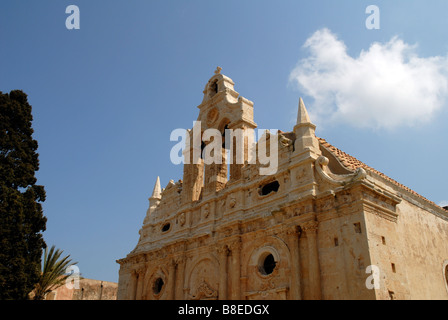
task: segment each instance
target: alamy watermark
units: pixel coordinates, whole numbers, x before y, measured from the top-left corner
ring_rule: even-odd
[[[367,278],[365,282],[366,288],[371,290],[372,289],[379,289],[380,287],[380,269],[378,266],[374,265],[368,265],[366,269],[366,274],[370,274]]]
[[[170,154],[170,159],[173,164],[198,164],[203,161],[205,165],[216,164],[253,164],[260,163],[259,175],[272,175],[276,173],[278,168],[278,143],[277,130],[249,129],[225,129],[224,134],[217,129],[211,128],[202,131],[201,121],[194,121],[192,130],[181,129],[181,128],[173,130],[170,136],[170,141],[179,141],[176,145],[172,147]],[[259,139],[256,143],[256,133],[258,134]],[[223,146],[229,152],[223,152]]]
[[[374,5],[368,5],[365,11],[366,14],[370,14],[367,18],[365,22],[365,24],[366,28],[370,30],[375,29],[380,29],[380,10],[378,6]]]
[[[80,288],[79,283],[80,279],[80,275],[79,268],[75,265],[70,265],[72,266],[67,267],[65,271],[65,274],[69,275],[68,276],[65,281],[65,286],[69,289],[78,289]]]
[[[66,7],[66,11],[65,12],[66,14],[70,14],[66,19],[65,25],[68,30],[76,29],[80,29],[80,11],[78,6],[74,5],[70,5]]]

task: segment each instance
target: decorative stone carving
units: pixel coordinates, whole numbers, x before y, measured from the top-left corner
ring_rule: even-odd
[[[198,286],[194,292],[194,293],[189,295],[191,300],[208,299],[215,298],[218,296],[218,292],[212,288],[210,286],[203,278],[202,281]]]
[[[165,191],[166,191],[171,188],[175,185],[174,180],[169,180],[168,184],[167,185],[164,190]]]
[[[179,222],[180,226],[184,226],[184,225],[186,221],[186,216],[185,212],[182,212],[179,216]]]
[[[349,192],[345,191],[347,192],[341,192],[341,193],[337,195],[337,199],[339,204],[344,204],[348,203],[352,201],[352,196]]]
[[[318,222],[314,220],[310,220],[302,224],[301,225],[302,230],[306,232],[306,233],[310,233],[314,234],[317,232],[318,226]]]
[[[293,145],[293,141],[290,139],[286,137],[285,136],[284,134],[280,133],[278,135],[279,142],[282,146],[287,147],[288,147]]]
[[[330,198],[323,199],[318,203],[317,208],[318,206],[317,210],[320,212],[324,212],[329,210],[333,208],[334,208],[334,198],[332,197]]]
[[[217,251],[219,255],[223,255],[228,256],[230,252],[229,247],[226,245],[222,245],[217,247]]]
[[[271,280],[267,280],[263,282],[261,288],[260,286],[260,291],[264,291],[274,289],[276,286],[275,282],[273,281],[275,280],[269,279]]]
[[[315,168],[322,178],[326,181],[334,184],[345,185],[352,182],[365,179],[367,175],[366,171],[362,168],[358,168],[354,173],[350,174],[339,175],[331,173],[328,169],[324,170],[328,165],[329,159],[323,156],[319,156],[319,157],[315,162]]]
[[[299,226],[295,225],[293,226],[288,226],[285,230],[286,235],[291,236],[296,236],[296,234],[299,238],[302,232],[302,228]]]
[[[207,115],[207,124],[208,126],[212,126],[216,121],[219,117],[219,113],[217,109],[215,108],[214,108],[210,110]]]
[[[232,196],[229,202],[229,206],[230,208],[234,208],[236,204],[236,199],[233,197]]]
[[[205,219],[209,217],[210,212],[210,208],[208,203],[204,205],[204,217]]]

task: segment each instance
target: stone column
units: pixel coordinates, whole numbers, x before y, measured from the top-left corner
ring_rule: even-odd
[[[138,279],[138,274],[136,270],[133,270],[131,274],[131,287],[129,299],[132,300],[136,300],[137,293]]]
[[[238,240],[234,242],[230,245],[231,255],[232,257],[231,262],[231,266],[230,271],[232,284],[231,289],[232,287],[231,297],[229,297],[233,300],[239,300],[241,297],[241,278],[241,243],[239,238]]]
[[[168,282],[169,288],[167,298],[169,300],[174,300],[175,289],[176,267],[175,261],[174,259],[170,259],[168,267]]]
[[[303,224],[302,228],[305,232],[307,237],[309,260],[309,269],[310,291],[310,299],[315,300],[321,300],[321,291],[320,270],[319,257],[317,240],[317,236],[318,222],[313,220],[314,221],[309,221]]]
[[[175,294],[174,298],[177,300],[183,300],[184,298],[184,282],[185,262],[185,256],[180,256],[182,257],[178,257],[176,261],[177,265],[177,270],[176,274],[177,280],[176,279],[177,286],[176,284]]]
[[[227,245],[222,245],[224,246],[218,247],[219,265],[219,300],[227,300],[227,282],[228,276],[227,263],[229,251]]]
[[[301,276],[300,263],[299,244],[299,240],[301,233],[299,230],[298,226],[294,226],[288,228],[286,232],[287,236],[287,241],[290,251],[290,255],[291,259],[290,263],[291,275],[290,299],[295,300],[302,300],[301,293]]]
[[[143,267],[138,269],[137,270],[137,280],[136,295],[135,300],[142,300],[143,298],[143,290],[144,284],[145,268]]]
[[[183,153],[185,160],[183,171],[183,186],[181,196],[182,205],[198,200],[203,186],[204,161],[200,158],[201,152],[201,130],[196,125],[191,130],[187,130],[186,145]]]

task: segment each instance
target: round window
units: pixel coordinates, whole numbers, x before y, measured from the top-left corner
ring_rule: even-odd
[[[164,282],[162,278],[157,278],[154,283],[153,286],[153,290],[154,294],[158,294],[162,291],[164,284]]]
[[[264,256],[264,258],[262,258],[259,265],[259,269],[260,273],[264,275],[268,275],[272,274],[276,266],[276,262],[273,255],[269,253],[268,255]]]

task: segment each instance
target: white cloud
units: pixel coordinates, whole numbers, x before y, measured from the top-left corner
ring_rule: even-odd
[[[437,110],[442,107],[448,96],[448,58],[439,56],[426,58],[419,57],[416,53],[416,46],[409,45],[396,36],[386,43],[373,43],[367,51],[362,51],[358,57],[354,58],[348,55],[346,45],[327,29],[317,30],[305,43],[303,47],[309,50],[309,56],[301,60],[291,73],[290,80],[296,82],[302,91],[314,99],[313,103],[306,102],[313,122],[320,124],[328,122],[349,124],[356,127],[385,128],[393,128],[399,126],[408,126],[429,121]]]
[[[441,208],[442,207],[448,206],[448,201],[446,200],[444,200],[442,201],[438,204]]]

